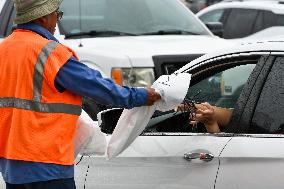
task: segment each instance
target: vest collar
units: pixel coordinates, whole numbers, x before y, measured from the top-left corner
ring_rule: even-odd
[[[33,23],[27,23],[23,24],[20,24],[14,27],[13,30],[15,29],[19,29],[30,30],[36,33],[49,40],[52,40],[58,42],[58,41],[48,30],[41,26],[37,24]]]

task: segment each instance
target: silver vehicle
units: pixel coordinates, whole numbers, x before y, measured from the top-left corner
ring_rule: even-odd
[[[265,189],[270,188],[281,188],[284,183],[283,179],[284,159],[284,151],[281,146],[284,145],[284,91],[283,85],[284,79],[284,41],[278,41],[246,44],[214,53],[211,53],[191,62],[177,72],[188,72],[193,74],[187,97],[197,101],[207,101],[220,107],[234,108],[234,112],[229,126],[220,133],[208,134],[201,123],[195,126],[189,124],[187,112],[181,113],[165,112],[167,113],[156,112],[143,132],[124,152],[117,157],[108,161],[103,157],[84,157],[77,167],[76,177],[78,188],[83,188],[84,180],[87,188],[101,188],[105,189],[116,188],[142,189],[147,188],[163,188],[178,189],[182,188],[203,189],[225,189],[232,188],[236,189],[255,188]],[[105,124],[102,130],[110,133],[114,126],[113,123],[109,125]],[[230,82],[234,79],[238,86],[233,88]],[[106,113],[105,120],[114,119],[114,114],[109,118]],[[227,91],[234,91],[228,95]]]

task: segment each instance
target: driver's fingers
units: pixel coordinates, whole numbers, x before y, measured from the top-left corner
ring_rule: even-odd
[[[181,104],[175,108],[175,111],[186,111],[189,107],[188,106],[184,104]]]
[[[206,102],[202,103],[203,107],[205,107],[205,108],[210,110],[213,111],[214,111],[214,110],[213,106],[208,103],[209,102]]]
[[[202,103],[198,104],[195,104],[195,106],[197,109],[198,110],[204,110],[208,109],[207,105],[204,104],[206,103]]]

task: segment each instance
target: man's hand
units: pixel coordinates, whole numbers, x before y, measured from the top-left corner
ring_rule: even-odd
[[[155,92],[156,91],[152,88],[147,88],[148,94],[148,98],[146,104],[148,106],[150,106],[154,104],[157,100],[161,99],[161,97],[159,93]]]

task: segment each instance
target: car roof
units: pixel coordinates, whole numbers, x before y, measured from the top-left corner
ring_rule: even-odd
[[[269,40],[265,41],[259,41],[243,43],[237,44],[230,47],[229,48],[221,49],[217,51],[210,53],[204,55],[199,58],[196,59],[187,64],[183,67],[174,73],[180,73],[184,71],[189,69],[198,63],[205,62],[209,61],[222,59],[228,57],[233,57],[242,55],[257,54],[267,54],[271,52],[284,55],[284,38],[280,38],[282,39]]]
[[[197,16],[200,16],[206,12],[218,9],[229,8],[241,8],[250,9],[267,10],[271,11],[276,14],[284,14],[284,1],[282,0],[279,1],[275,0],[250,0],[246,1],[225,1],[217,3],[206,8],[197,13]]]

